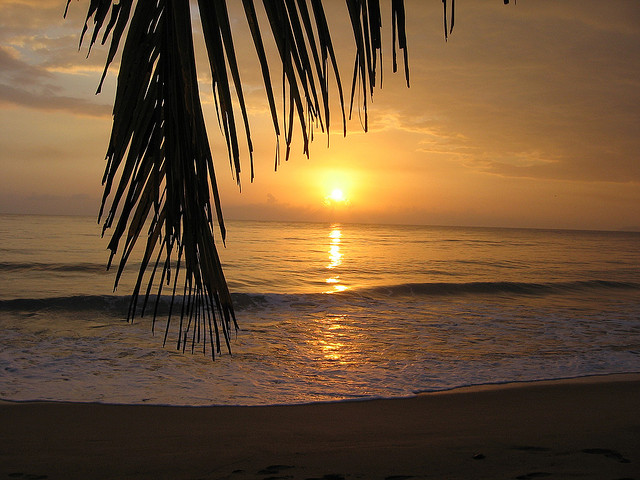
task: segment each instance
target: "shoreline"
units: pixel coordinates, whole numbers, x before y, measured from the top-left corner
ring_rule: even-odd
[[[112,402],[38,399],[18,400],[0,398],[0,405],[27,404],[72,404],[127,406],[172,407],[179,408],[206,408],[229,407],[246,408],[283,406],[281,407],[327,404],[337,404],[341,403],[395,400],[411,399],[423,395],[432,395],[506,389],[529,385],[541,385],[557,383],[597,383],[604,378],[608,381],[622,381],[633,380],[633,376],[640,380],[640,372],[626,372],[622,373],[610,373],[588,374],[568,377],[544,379],[525,380],[494,382],[456,386],[439,390],[421,390],[408,395],[389,397],[380,397],[376,396],[366,397],[354,397],[331,400],[324,400],[290,403],[256,404],[221,404],[199,405],[152,403],[126,403]]]
[[[640,478],[640,373],[590,376],[571,379],[484,385],[420,394],[407,398],[342,401],[291,405],[194,407],[57,402],[0,402],[0,414],[3,426],[0,436],[0,478],[189,479],[382,479],[411,479],[442,478],[453,479],[567,477],[624,479]]]

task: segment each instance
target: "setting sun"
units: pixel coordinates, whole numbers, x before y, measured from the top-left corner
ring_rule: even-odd
[[[350,202],[345,193],[341,188],[333,188],[328,195],[324,196],[324,205],[333,207],[337,206],[344,206],[349,205]]]
[[[324,205],[331,207],[342,206],[346,206],[350,204],[350,202],[345,193],[341,188],[333,188],[328,195],[324,196]]]
[[[336,202],[343,202],[346,200],[343,191],[340,189],[335,189],[329,194],[328,198],[333,201]]]

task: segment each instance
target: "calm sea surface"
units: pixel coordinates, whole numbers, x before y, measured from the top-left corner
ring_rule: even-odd
[[[250,222],[228,222],[227,248],[219,247],[234,300],[240,330],[232,339],[232,356],[225,352],[213,362],[208,353],[184,354],[175,349],[175,337],[163,348],[162,320],[154,337],[147,317],[126,323],[128,296],[138,268],[133,260],[118,290],[113,292],[114,271],[105,271],[107,239],[100,239],[100,229],[93,218],[0,215],[0,398],[16,400],[52,400],[191,405],[233,404],[250,405],[403,396],[466,385],[640,371],[640,233],[408,226]]]

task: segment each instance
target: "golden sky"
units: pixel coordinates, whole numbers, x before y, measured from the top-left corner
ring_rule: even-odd
[[[383,2],[383,88],[376,90],[370,109],[370,132],[363,134],[357,112],[348,124],[348,136],[343,139],[338,110],[334,108],[330,141],[318,131],[307,160],[300,142],[294,144],[291,159],[274,171],[275,137],[244,19],[231,0],[234,28],[255,145],[256,177],[252,184],[245,175],[240,193],[230,172],[225,144],[218,132],[207,66],[199,46],[199,78],[225,215],[230,219],[349,221],[360,222],[598,229],[640,228],[640,3],[636,0],[521,0],[507,7],[499,0],[457,2],[455,29],[448,42],[444,41],[440,0],[406,0],[411,87],[407,90],[402,74],[391,74],[390,2]],[[88,59],[77,47],[88,1],[72,2],[70,15],[63,21],[64,0],[0,0],[0,213],[32,213],[97,214],[117,71],[112,67],[104,92],[95,96],[107,49],[95,47]],[[348,91],[354,52],[343,0],[324,1],[342,70],[344,88]],[[275,85],[279,84],[280,68],[272,61],[271,70]],[[244,171],[249,172],[247,154]]]

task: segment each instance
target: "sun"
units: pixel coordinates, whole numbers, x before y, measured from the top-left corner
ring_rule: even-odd
[[[343,191],[337,188],[333,190],[330,193],[327,198],[332,201],[335,202],[343,202],[347,199],[346,198]]]
[[[312,180],[314,184],[313,192],[313,196],[322,203],[322,205],[332,211],[345,211],[353,207],[353,203],[357,198],[359,179],[357,171],[336,169],[320,169],[314,171]]]
[[[344,190],[340,188],[334,188],[329,194],[325,196],[324,201],[325,206],[331,207],[346,206],[350,203],[348,198],[345,194]]]

